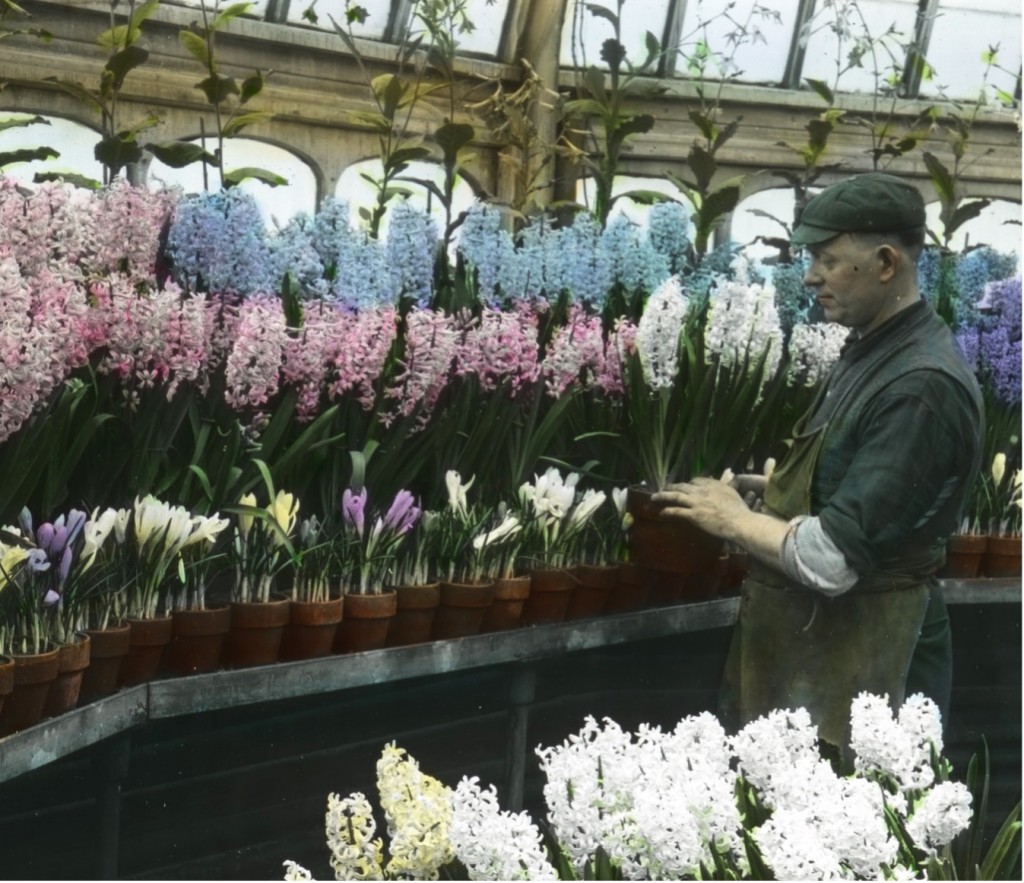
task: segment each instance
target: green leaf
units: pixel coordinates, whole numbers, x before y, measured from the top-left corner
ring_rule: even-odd
[[[250,125],[272,119],[274,115],[272,113],[264,111],[253,111],[236,115],[227,121],[222,128],[222,133],[224,137],[231,137],[235,135],[243,129]]]
[[[618,194],[613,198],[612,202],[621,198],[629,198],[642,205],[651,205],[664,202],[674,201],[672,197],[659,191],[642,189],[638,189]]]
[[[390,74],[385,74],[373,78],[371,82],[371,88],[384,116],[389,120],[393,120],[402,97],[407,87],[398,75]]]
[[[689,119],[697,126],[701,133],[707,141],[713,142],[716,136],[716,130],[713,118],[697,109],[692,109],[688,111]]]
[[[37,124],[51,125],[50,120],[38,115],[32,117],[15,119],[0,120],[0,132],[12,128],[19,128]]]
[[[112,176],[116,176],[119,171],[129,164],[139,161],[142,157],[142,150],[134,140],[124,140],[116,135],[103,138],[94,148],[94,155],[96,159],[110,170]]]
[[[824,81],[812,78],[804,78],[806,83],[810,86],[813,91],[817,94],[831,107],[834,103],[834,93]]]
[[[208,102],[213,105],[219,105],[231,95],[239,95],[239,88],[234,78],[214,73],[197,84],[197,88],[201,89],[206,97]]]
[[[112,74],[112,88],[116,91],[122,87],[125,77],[129,72],[145,63],[149,57],[149,52],[141,47],[131,45],[112,56],[108,59],[105,69]]]
[[[442,149],[446,167],[454,166],[458,152],[473,140],[475,132],[472,125],[461,123],[453,123],[449,122],[438,128],[434,133],[434,140]]]
[[[210,24],[210,31],[216,31],[232,20],[248,13],[253,4],[250,2],[238,2],[230,5],[217,14]]]
[[[255,179],[272,186],[288,185],[288,179],[267,170],[255,167],[243,167],[224,173],[224,182],[227,187],[234,186],[249,178]]]
[[[608,96],[605,87],[605,75],[603,71],[594,66],[590,66],[585,72],[583,78],[583,84],[587,91],[600,107],[599,113],[604,113],[609,103]],[[569,102],[566,104],[572,104],[576,102]]]
[[[16,163],[25,163],[38,160],[43,161],[59,157],[60,153],[51,147],[26,148],[10,151],[0,152],[0,170]]]
[[[38,172],[33,177],[34,183],[57,182],[61,182],[68,183],[81,188],[89,190],[100,190],[103,186],[101,182],[89,177],[75,173],[67,172]]]
[[[184,29],[179,32],[179,43],[202,64],[206,68],[211,68],[211,58],[206,40],[200,35],[190,30]]]
[[[647,55],[640,68],[645,68],[652,64],[661,53],[661,45],[659,39],[649,30],[645,32],[645,46]]]
[[[265,85],[266,79],[263,73],[259,71],[255,71],[251,76],[247,78],[242,82],[240,96],[240,102],[243,104],[247,103],[250,99],[261,93]]]
[[[946,205],[952,205],[955,201],[955,186],[951,175],[948,170],[934,154],[928,151],[923,151],[922,155],[934,188],[940,199]]]
[[[705,193],[709,188],[712,179],[717,170],[717,164],[712,154],[698,144],[693,144],[687,156],[687,163],[695,177],[696,187],[701,193]]]
[[[119,47],[129,47],[136,43],[141,36],[141,30],[133,24],[130,28],[126,23],[100,33],[96,40],[97,44],[110,52]]]
[[[986,208],[991,204],[991,200],[987,199],[981,199],[960,205],[953,213],[946,225],[945,232],[947,238],[956,230],[966,222],[976,217]]]
[[[605,6],[593,3],[588,3],[584,6],[592,15],[603,18],[611,22],[617,33],[619,29],[619,19],[617,15]]]
[[[217,158],[202,147],[200,143],[181,141],[168,141],[166,142],[151,142],[144,145],[144,149],[152,154],[163,163],[173,168],[182,168],[198,161],[203,161],[210,165],[217,165]]]
[[[411,162],[429,159],[430,155],[430,150],[425,147],[418,146],[410,147],[398,148],[391,153],[385,166],[389,167],[399,164],[406,165]]]
[[[300,290],[292,271],[287,271],[284,275],[281,287],[281,294],[282,308],[287,328],[296,329],[301,329],[303,317],[302,305],[299,296]]]

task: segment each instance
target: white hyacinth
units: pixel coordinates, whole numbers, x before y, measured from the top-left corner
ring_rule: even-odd
[[[547,859],[540,832],[526,812],[512,813],[500,809],[496,790],[492,784],[487,790],[481,789],[478,777],[463,777],[452,796],[451,843],[471,880],[558,880],[558,875]]]
[[[849,332],[845,327],[832,323],[817,323],[812,325],[798,324],[794,326],[789,343],[790,362],[786,381],[791,385],[800,384],[812,386],[819,382],[838,359]]]
[[[679,341],[687,313],[689,302],[683,293],[677,276],[672,276],[660,285],[648,299],[637,327],[635,343],[640,358],[645,380],[651,389],[670,389],[675,381],[679,368]]]
[[[903,791],[918,790],[930,787],[934,781],[934,771],[931,764],[933,745],[936,754],[942,751],[941,717],[935,702],[919,693],[908,698],[900,710],[898,717],[894,717],[887,698],[861,692],[854,700],[851,707],[851,748],[856,753],[855,768],[861,774],[879,774],[891,776]]]
[[[927,850],[933,855],[941,848],[947,845],[961,832],[968,828],[972,815],[970,790],[961,782],[941,782],[927,792],[907,822],[907,829],[917,846]]]
[[[705,334],[706,358],[717,356],[721,364],[728,368],[745,365],[751,369],[767,350],[765,367],[760,379],[761,386],[777,372],[783,350],[781,344],[782,335],[779,317],[775,302],[775,293],[773,287],[721,279],[713,289]]]

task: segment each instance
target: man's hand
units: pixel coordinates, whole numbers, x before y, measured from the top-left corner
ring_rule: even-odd
[[[692,481],[668,485],[664,490],[653,495],[652,501],[661,506],[661,517],[682,518],[693,522],[712,535],[727,539],[734,539],[739,525],[750,510],[747,503],[737,490],[719,480],[708,478],[697,478]],[[734,477],[733,482],[748,476]],[[760,476],[749,476],[756,479]]]
[[[743,474],[732,476],[729,483],[742,497],[752,511],[758,511],[762,508],[764,491],[767,480],[766,475],[754,474]]]

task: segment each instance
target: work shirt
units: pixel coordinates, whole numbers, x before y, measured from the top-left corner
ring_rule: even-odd
[[[817,517],[825,534],[843,554],[851,568],[862,577],[877,572],[929,576],[943,564],[946,538],[956,529],[965,500],[980,462],[983,412],[978,384],[958,351],[952,334],[927,302],[921,301],[903,310],[866,337],[849,337],[806,426],[809,432],[829,422],[812,484],[810,514]],[[875,364],[878,355],[893,349],[881,373]]]

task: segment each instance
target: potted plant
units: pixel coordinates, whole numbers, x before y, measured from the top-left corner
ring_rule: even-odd
[[[992,483],[992,503],[986,548],[981,564],[981,571],[984,576],[992,578],[1006,578],[1019,577],[1021,572],[1022,473],[1019,468],[1011,472],[1007,467],[1007,456],[1004,452],[996,453],[990,472]]]
[[[534,476],[534,482],[526,482],[519,488],[519,503],[525,531],[521,554],[531,567],[531,590],[522,614],[525,625],[564,621],[571,592],[577,582],[573,570],[578,559],[580,543],[591,519],[606,499],[606,493],[591,489],[581,492],[576,491],[581,473],[571,473],[564,478],[556,467],[549,467],[542,476]]]
[[[235,524],[228,549],[229,559],[233,569],[233,580],[230,600],[231,624],[223,654],[223,662],[228,668],[270,664],[277,661],[284,630],[290,616],[290,598],[274,591],[275,578],[295,561],[296,554],[292,539],[298,516],[299,502],[292,494],[274,489],[268,468],[262,461],[255,461],[263,477],[269,501],[267,507],[259,507],[254,493],[243,494],[238,505],[228,508],[235,516]]]
[[[500,503],[487,530],[474,537],[472,543],[474,550],[482,557],[480,568],[494,579],[494,594],[491,604],[486,608],[480,627],[481,633],[513,628],[521,624],[522,611],[530,592],[531,578],[528,573],[521,573],[517,568],[523,537],[523,526],[519,516],[504,503]]]
[[[178,580],[169,587],[167,604],[172,620],[172,637],[167,649],[164,662],[166,670],[174,674],[183,675],[213,671],[219,667],[225,640],[230,627],[230,607],[223,603],[207,603],[207,592],[216,570],[227,557],[222,553],[214,554],[213,550],[219,538],[231,521],[215,513],[211,516],[193,515],[192,532],[180,551],[180,566],[177,570]]]
[[[396,591],[396,612],[390,624],[386,642],[388,646],[401,646],[428,641],[432,633],[433,623],[440,600],[440,586],[434,569],[437,539],[437,512],[423,512],[395,557],[391,587]]]
[[[282,660],[291,660],[313,658],[329,655],[344,611],[344,598],[339,589],[339,574],[336,529],[313,515],[299,522],[295,545],[296,551],[290,600],[289,622],[283,636],[280,656]]]
[[[386,641],[389,624],[397,609],[397,592],[386,588],[392,581],[391,574],[397,554],[419,518],[421,511],[414,496],[404,488],[398,491],[387,509],[382,513],[369,506],[367,489],[350,487],[343,492],[341,503],[342,527],[339,546],[342,562],[342,583],[345,592],[344,613],[334,646],[336,652],[352,652],[382,647]]]

